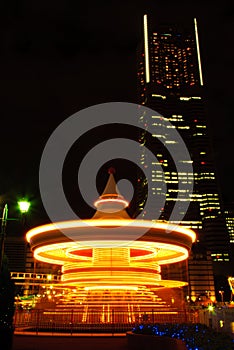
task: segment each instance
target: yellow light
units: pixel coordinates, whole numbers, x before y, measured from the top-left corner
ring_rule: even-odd
[[[210,312],[214,311],[214,306],[210,305],[209,304],[208,309]]]
[[[182,226],[166,223],[149,221],[145,220],[133,220],[119,219],[121,220],[113,219],[98,219],[94,220],[93,219],[89,220],[75,220],[58,222],[37,227],[32,229],[27,233],[26,238],[29,243],[33,237],[38,234],[43,233],[47,233],[51,231],[61,230],[65,229],[74,228],[84,228],[89,226],[94,227],[139,227],[165,230],[168,234],[171,230],[189,236],[192,240],[192,242],[195,242],[196,238],[195,232],[188,228]]]
[[[151,245],[150,249],[154,248],[158,250],[158,254],[155,254],[155,259],[160,265],[164,265],[169,263],[173,263],[185,260],[188,256],[188,252],[186,248],[176,245],[165,243],[158,242],[136,241],[131,244],[131,246],[127,240],[126,249],[131,247],[134,248],[148,249],[147,248],[149,244]],[[52,244],[39,247],[35,249],[34,254],[35,259],[45,262],[50,263],[56,264],[63,265],[66,260],[66,253],[62,257],[54,253],[57,251],[61,251],[74,246],[74,250],[78,248],[74,242],[68,242],[66,243],[56,244]],[[107,247],[111,246],[115,247],[120,241],[109,241]],[[98,247],[103,243],[103,249],[105,249],[105,242],[100,241],[96,241]],[[82,242],[84,245],[84,247],[88,247],[90,242]],[[141,260],[143,259],[138,259],[140,264],[142,265]],[[153,256],[149,254],[150,258]]]
[[[221,329],[224,325],[224,321],[222,320],[219,321],[220,325],[220,327]]]
[[[123,204],[125,208],[126,207],[129,205],[128,201],[122,199],[114,198],[112,199],[100,199],[94,202],[94,206],[96,207],[101,204],[112,203],[117,204],[115,203]]]
[[[130,285],[125,285],[127,286],[121,285],[104,285],[102,286],[96,286],[84,287],[84,290],[88,291],[91,290],[130,290],[137,291],[138,289],[138,287],[134,287]]]
[[[182,247],[171,244],[158,242],[135,241],[130,244],[127,242],[126,247],[104,248],[92,248],[92,257],[88,260],[80,260],[79,250],[86,248],[86,242],[81,242],[79,247],[76,242],[70,242],[58,244],[52,244],[36,248],[34,254],[36,259],[46,262],[59,264],[63,264],[63,275],[61,285],[79,286],[85,290],[101,290],[105,289],[118,290],[136,290],[140,286],[148,285],[153,288],[164,287],[180,287],[186,285],[187,283],[176,281],[162,281],[160,275],[160,265],[184,260],[188,255],[187,249]],[[138,256],[131,256],[131,251],[137,252]],[[74,250],[77,251],[78,255],[70,253]],[[65,251],[68,250],[69,254]]]

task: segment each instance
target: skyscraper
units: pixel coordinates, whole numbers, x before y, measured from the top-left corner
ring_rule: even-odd
[[[143,113],[140,122],[146,131],[141,134],[141,142],[148,145],[157,157],[156,163],[152,164],[147,161],[147,157],[142,151],[140,164],[151,169],[151,181],[144,182],[140,191],[141,205],[142,209],[144,200],[141,195],[144,191],[144,186],[148,186],[152,196],[159,197],[163,195],[166,199],[160,213],[154,213],[161,219],[170,220],[170,216],[174,206],[179,202],[188,201],[189,205],[188,211],[179,213],[183,216],[182,224],[192,228],[197,232],[199,240],[206,245],[211,254],[215,270],[217,274],[221,273],[223,267],[228,268],[229,264],[229,251],[228,236],[222,208],[221,198],[216,179],[214,160],[212,154],[212,148],[207,128],[207,114],[199,46],[197,23],[195,18],[193,24],[180,26],[164,24],[158,25],[151,20],[145,14],[143,25],[143,35],[144,39],[138,53],[138,94],[140,104],[147,106],[161,114],[148,115],[148,113]],[[164,145],[176,143],[176,141],[169,138],[169,128],[174,128],[182,137],[190,154],[193,172],[178,172],[170,156],[160,141],[164,138]],[[177,184],[193,182],[193,193],[186,197]],[[155,132],[151,138],[147,134],[147,124]],[[183,163],[189,162],[182,156],[179,161]],[[156,169],[157,162],[161,166],[161,170]],[[173,222],[179,223],[178,219]]]

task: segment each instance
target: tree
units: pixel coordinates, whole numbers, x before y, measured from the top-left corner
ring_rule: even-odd
[[[5,255],[2,261],[2,268],[0,274],[0,334],[1,344],[4,344],[4,349],[11,349],[12,344],[13,330],[13,319],[15,307],[14,306],[15,286],[13,281],[11,278],[10,273],[8,269],[8,261]]]

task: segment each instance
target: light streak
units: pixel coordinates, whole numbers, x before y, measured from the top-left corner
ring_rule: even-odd
[[[104,290],[102,289],[111,290],[130,290],[137,291],[138,289],[138,287],[136,287],[129,285],[125,285],[127,286],[123,285],[118,286],[112,285],[105,285],[101,286],[96,286],[84,287],[85,292],[86,291],[93,290]]]
[[[198,61],[199,71],[200,81],[200,85],[203,86],[203,80],[202,73],[201,60],[200,55],[199,40],[198,36],[197,21],[195,17],[194,20],[195,33],[196,43],[197,51]]]
[[[98,199],[98,200],[94,202],[94,206],[97,207],[103,204],[108,204],[106,203],[112,204],[112,203],[116,205],[117,204],[121,204],[125,207],[124,208],[128,207],[129,204],[128,201],[124,200],[125,199],[113,198],[110,198],[106,199]]]
[[[150,229],[161,229],[165,231],[165,233],[172,231],[180,233],[189,236],[192,240],[192,242],[195,242],[196,236],[195,232],[188,228],[181,226],[173,224],[159,222],[155,222],[147,220],[138,220],[116,219],[92,219],[88,220],[74,220],[58,222],[37,227],[32,229],[27,233],[26,238],[29,243],[33,237],[39,234],[43,233],[47,233],[53,231],[68,229],[73,228],[87,228],[88,226],[93,227],[138,227],[142,227]]]

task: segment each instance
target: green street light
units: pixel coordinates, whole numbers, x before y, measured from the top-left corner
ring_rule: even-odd
[[[18,201],[18,206],[21,213],[27,213],[31,204],[31,203],[25,200],[22,200]]]

